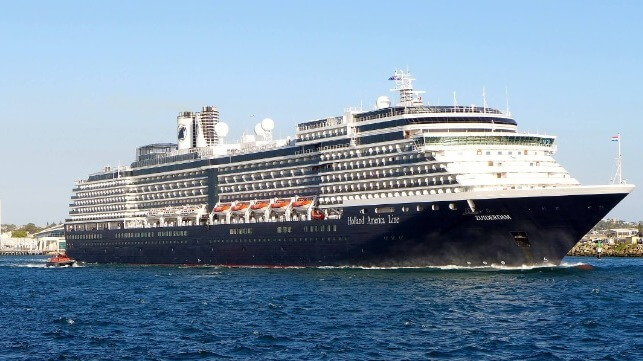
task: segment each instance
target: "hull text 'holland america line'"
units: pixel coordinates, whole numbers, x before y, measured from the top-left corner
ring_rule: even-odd
[[[177,118],[178,144],[153,144],[137,148],[137,160],[127,167],[107,168],[78,182],[73,192],[70,214],[65,227],[69,255],[79,261],[160,264],[256,265],[263,266],[470,266],[558,264],[573,245],[633,189],[632,185],[581,186],[553,158],[556,149],[554,136],[518,133],[517,123],[509,115],[485,106],[424,106],[408,72],[396,71],[392,77],[401,100],[394,106],[387,97],[379,97],[374,111],[346,110],[343,115],[299,123],[295,139],[272,140],[273,120],[265,119],[255,127],[255,136],[245,135],[239,144],[223,142],[229,130],[215,107],[205,106],[200,113],[182,112]]]

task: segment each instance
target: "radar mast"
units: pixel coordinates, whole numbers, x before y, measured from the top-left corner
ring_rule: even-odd
[[[420,94],[425,93],[424,91],[415,91],[414,92],[412,82],[417,79],[412,78],[410,72],[401,70],[395,70],[393,75],[388,79],[394,81],[395,81],[395,88],[389,90],[394,91],[398,91],[399,93],[400,100],[398,104],[400,106],[422,106],[422,99]]]

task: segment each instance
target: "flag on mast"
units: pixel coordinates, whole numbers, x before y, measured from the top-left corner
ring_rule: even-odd
[[[616,135],[611,137],[611,141],[619,141],[620,139],[620,134]]]

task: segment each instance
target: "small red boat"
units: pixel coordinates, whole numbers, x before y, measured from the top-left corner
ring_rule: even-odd
[[[311,218],[314,220],[324,220],[325,216],[325,215],[322,211],[318,209],[314,209],[311,213]]]
[[[76,261],[67,256],[64,252],[56,255],[48,259],[46,265],[48,267],[53,267],[70,266],[75,265]]]

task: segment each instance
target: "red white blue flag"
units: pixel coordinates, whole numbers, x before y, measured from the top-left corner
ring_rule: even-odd
[[[611,137],[611,141],[619,141],[620,139],[620,135],[621,134],[617,135]]]

